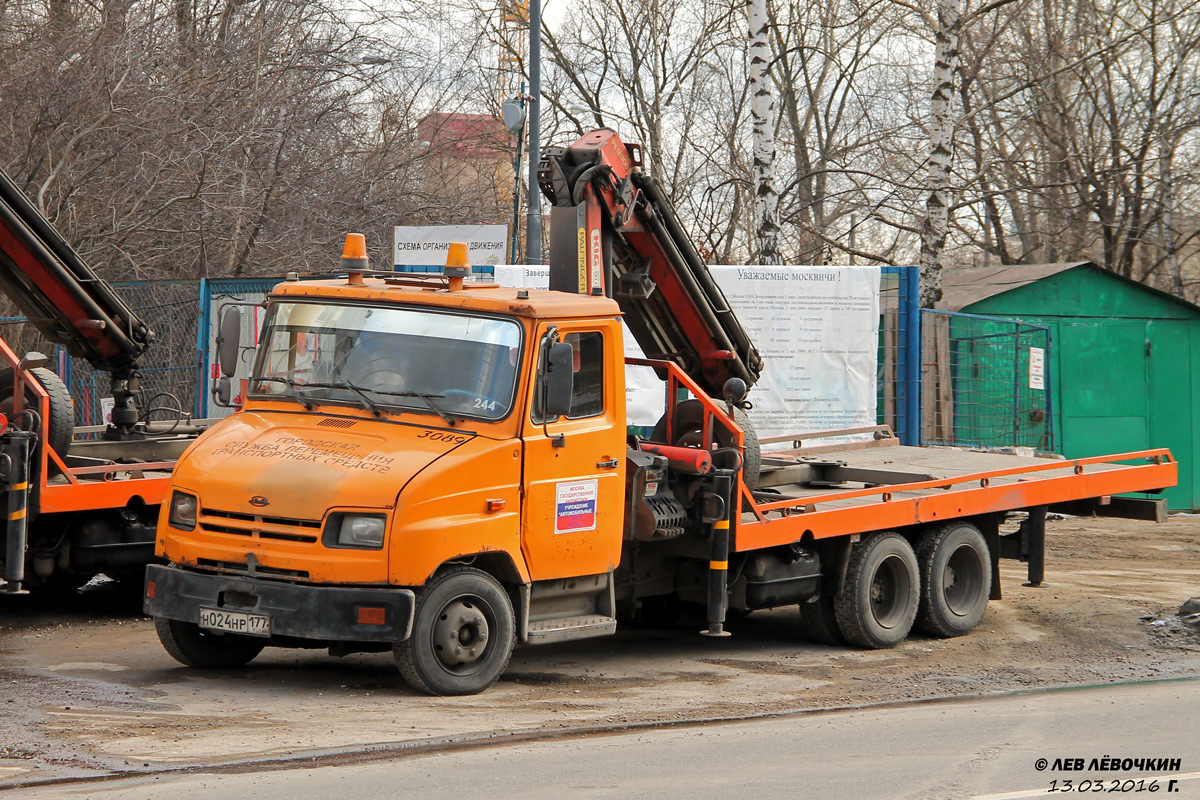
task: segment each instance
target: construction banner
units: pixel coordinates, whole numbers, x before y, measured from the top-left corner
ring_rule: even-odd
[[[763,373],[748,398],[754,405],[749,414],[761,438],[875,425],[876,421],[876,381],[878,350],[880,268],[852,266],[807,267],[711,266],[710,270],[765,361]],[[628,423],[632,425],[653,425],[661,415],[664,404],[663,385],[649,368],[631,368],[627,374]],[[545,266],[496,266],[494,279],[502,285],[536,289],[548,286],[548,270]],[[628,357],[644,357],[627,330],[625,348]]]

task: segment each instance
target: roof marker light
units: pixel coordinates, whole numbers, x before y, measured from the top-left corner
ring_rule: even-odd
[[[351,233],[346,236],[340,267],[348,271],[348,283],[352,285],[362,285],[362,272],[369,269],[369,262],[366,251],[365,235],[357,233]]]
[[[449,246],[447,260],[444,269],[444,273],[450,281],[448,287],[450,291],[462,291],[464,279],[471,275],[471,266],[468,257],[468,244],[463,242],[451,242]]]

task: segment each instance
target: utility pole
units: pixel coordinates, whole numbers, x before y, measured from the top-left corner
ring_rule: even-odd
[[[540,213],[540,193],[537,182],[537,173],[540,159],[541,41],[540,31],[541,21],[541,0],[530,0],[529,6],[530,68],[530,78],[528,168],[528,207],[526,249],[526,264],[538,264],[542,263],[542,221]]]

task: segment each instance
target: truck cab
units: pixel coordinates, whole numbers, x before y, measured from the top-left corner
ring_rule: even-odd
[[[625,385],[620,310],[611,299],[431,279],[371,278],[352,273],[347,280],[282,282],[271,295],[242,409],[213,427],[177,462],[169,508],[158,528],[157,553],[174,566],[149,573],[147,607],[169,652],[192,666],[231,666],[249,660],[267,643],[305,642],[344,652],[395,646],[400,669],[417,688],[444,693],[484,688],[504,670],[514,641],[544,641],[610,632],[615,626],[611,576],[620,558],[625,491]]]

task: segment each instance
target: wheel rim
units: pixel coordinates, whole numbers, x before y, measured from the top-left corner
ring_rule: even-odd
[[[904,560],[898,556],[893,555],[886,558],[879,566],[870,584],[870,605],[874,619],[883,628],[894,628],[905,620],[911,601],[912,580]]]
[[[946,607],[957,616],[967,616],[974,610],[983,582],[982,562],[974,548],[964,544],[955,549],[947,560],[942,577],[942,589]]]
[[[456,675],[466,675],[476,670],[489,651],[492,610],[477,596],[455,598],[443,606],[432,629],[432,642],[435,655],[443,668]]]

